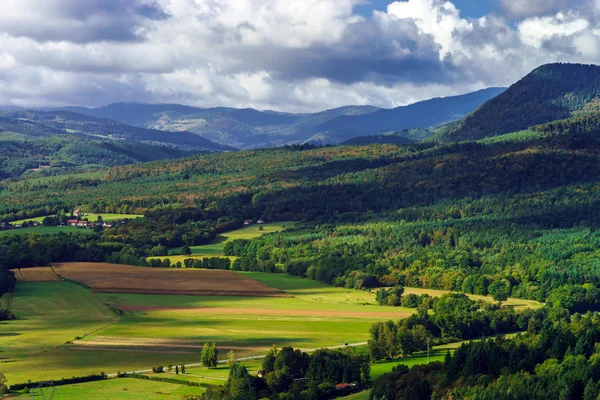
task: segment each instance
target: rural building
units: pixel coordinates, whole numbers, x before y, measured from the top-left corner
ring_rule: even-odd
[[[84,221],[79,221],[77,224],[78,227],[86,227],[88,226],[88,222]]]
[[[251,220],[245,220],[244,223],[244,225],[251,225],[253,221]]]
[[[77,225],[79,221],[76,219],[71,219],[67,221],[67,225],[72,226],[77,226]]]
[[[266,222],[264,220],[260,219],[257,221],[257,224],[263,224]]]

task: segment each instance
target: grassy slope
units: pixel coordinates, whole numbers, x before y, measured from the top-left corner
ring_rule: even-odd
[[[270,286],[287,292],[300,299],[309,300],[317,293],[327,293],[330,300],[353,302],[360,304],[365,303],[370,303],[375,304],[375,295],[364,291],[351,290],[336,288],[317,282],[289,275],[283,275],[269,274],[257,272],[250,272],[245,274],[260,282],[264,283]],[[503,303],[506,305],[511,305],[518,309],[529,308],[539,308],[544,305],[535,301],[516,299],[512,298]],[[405,288],[405,294],[428,294],[433,297],[440,297],[450,291],[428,289],[412,288]],[[474,300],[482,300],[490,302],[495,302],[490,296],[467,295]],[[399,307],[394,309],[411,312],[415,310]],[[378,311],[388,310],[391,308],[383,307],[378,307]]]
[[[103,214],[88,213],[87,217],[82,215],[82,218],[87,219],[91,222],[97,221],[99,215],[103,217],[104,222],[111,222],[116,220],[131,219],[143,217],[141,215],[127,214],[101,213]],[[43,216],[39,217],[25,219],[11,222],[11,224],[18,224],[27,221],[36,221],[41,223],[47,216]]]
[[[48,283],[18,283],[16,291],[12,299],[11,310],[20,318],[15,321],[0,323],[0,356],[3,362],[8,362],[0,367],[11,383],[16,383],[29,378],[30,374],[28,369],[23,365],[40,356],[46,357],[54,353],[55,346],[60,346],[78,336],[83,336],[116,322],[119,318],[88,290],[81,286],[70,282],[52,282]]]
[[[101,400],[109,399],[113,400],[155,400],[180,399],[184,396],[189,395],[200,395],[205,391],[201,388],[169,383],[147,381],[143,380],[127,378],[128,379],[112,379],[96,382],[92,382],[73,385],[60,386],[56,388],[54,399]],[[23,400],[31,399],[31,394],[23,395],[17,398]]]
[[[15,235],[22,234],[35,233],[40,235],[49,234],[53,234],[61,232],[67,233],[71,233],[90,234],[94,232],[89,229],[78,228],[70,226],[56,227],[41,227],[32,227],[15,229],[0,231],[0,235]]]
[[[296,223],[292,222],[279,222],[260,225],[254,225],[246,226],[237,230],[217,235],[216,239],[210,244],[202,246],[195,246],[191,247],[192,252],[192,256],[183,256],[171,255],[168,257],[152,257],[162,259],[169,258],[172,263],[181,262],[189,258],[198,258],[198,259],[214,257],[224,257],[224,247],[227,242],[239,239],[252,239],[266,234],[280,231],[287,227],[291,227]],[[170,250],[170,254],[176,254],[181,252],[181,248],[175,248]],[[237,257],[227,257],[233,260]],[[263,230],[259,230],[262,226]]]

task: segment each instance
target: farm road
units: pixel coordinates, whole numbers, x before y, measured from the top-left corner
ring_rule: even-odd
[[[345,345],[340,345],[321,348],[315,349],[299,349],[308,353],[323,349],[338,349],[348,347],[354,347],[363,346],[369,344],[366,342],[360,342],[362,343],[357,343]],[[254,356],[237,358],[236,361],[240,362],[244,361],[260,359],[265,358],[266,355],[260,355],[258,356]],[[140,374],[151,373],[153,369],[147,369],[143,370],[140,370],[128,372],[124,372],[127,374]],[[201,363],[196,363],[192,364],[186,364],[185,367],[188,368],[202,367]],[[117,373],[110,374],[106,374],[108,378],[113,378],[117,377]],[[221,360],[217,363],[222,364],[227,363],[227,360]]]

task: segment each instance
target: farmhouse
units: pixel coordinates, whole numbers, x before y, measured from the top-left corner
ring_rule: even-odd
[[[257,224],[263,224],[266,222],[264,220],[260,219],[257,221]]]
[[[79,221],[76,219],[70,219],[68,220],[67,221],[67,225],[72,226],[77,226]]]
[[[86,221],[79,221],[77,224],[78,227],[86,227],[88,226],[88,222]]]
[[[251,220],[245,220],[244,223],[244,225],[250,225],[254,222]]]

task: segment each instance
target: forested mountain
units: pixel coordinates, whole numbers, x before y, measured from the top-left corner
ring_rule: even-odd
[[[95,109],[79,107],[71,107],[63,109],[91,116],[111,119],[140,127],[173,131],[185,130],[196,133],[213,141],[243,149],[247,148],[268,147],[303,143],[326,144],[337,144],[354,137],[378,134],[410,128],[426,128],[462,118],[487,100],[501,93],[504,89],[492,88],[460,96],[434,99],[389,110],[384,110],[369,106],[348,106],[312,114],[289,114],[249,109],[215,108],[205,109],[173,104],[150,105],[133,103],[117,103]]]
[[[179,132],[173,133],[134,127],[115,121],[90,117],[69,112],[9,111],[0,111],[0,178],[16,177],[28,170],[42,171],[46,174],[64,173],[83,166],[105,166],[110,167],[132,163],[183,157],[193,154],[229,150],[233,148],[214,143],[204,138],[189,132]]]
[[[0,132],[0,179],[13,177],[17,177],[28,171],[41,173],[47,175],[63,174],[81,167],[109,167],[156,160],[178,158],[200,153],[202,151],[186,151],[172,147],[122,141],[100,140],[87,139],[83,137],[69,134],[55,134],[44,137],[35,137],[9,132]]]
[[[526,129],[532,126],[570,117],[577,114],[598,111],[600,107],[600,66],[575,64],[548,64],[538,68],[512,86],[502,94],[484,104],[461,122],[453,131],[449,132],[448,138],[452,140],[459,140],[478,139]]]
[[[353,138],[344,142],[343,145],[358,145],[381,144],[389,144],[400,145],[418,142],[434,135],[437,129],[435,127],[430,129],[407,129],[395,132],[391,132],[369,136],[361,136]]]

